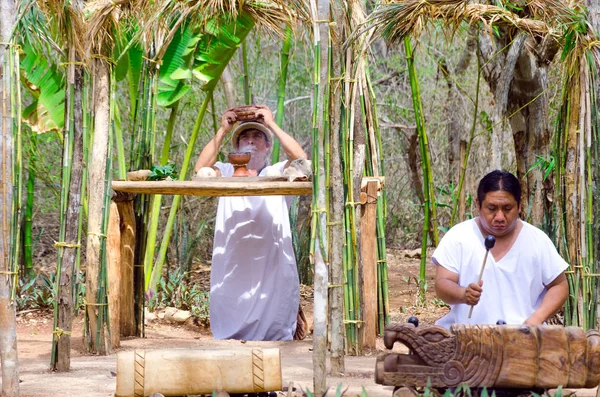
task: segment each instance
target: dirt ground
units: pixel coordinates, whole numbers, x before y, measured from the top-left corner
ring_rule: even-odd
[[[71,371],[66,373],[53,373],[48,370],[50,361],[52,333],[52,312],[27,311],[17,316],[17,327],[21,396],[29,397],[48,396],[82,396],[97,397],[114,395],[116,388],[116,354],[121,351],[137,349],[194,348],[247,348],[252,346],[275,347],[280,348],[283,381],[284,387],[291,384],[299,390],[312,389],[312,340],[310,334],[304,341],[280,342],[260,342],[216,341],[212,339],[210,329],[193,325],[173,325],[160,320],[149,322],[146,326],[146,338],[126,338],[121,341],[121,347],[107,356],[87,355],[83,349],[82,334],[83,318],[75,318],[72,336]],[[405,321],[411,315],[418,316],[422,324],[431,324],[448,309],[430,304],[421,304],[415,280],[418,274],[419,260],[413,252],[390,250],[388,255],[390,312],[393,321]],[[371,351],[361,357],[346,357],[346,374],[342,377],[328,377],[328,386],[334,389],[341,383],[344,388],[348,388],[347,395],[360,395],[363,386],[370,396],[392,396],[392,389],[374,384],[374,369],[377,351]],[[312,326],[312,292],[310,287],[302,287],[302,305],[310,325]],[[194,278],[199,284],[208,287],[206,277],[210,274],[205,269],[197,272]],[[429,275],[428,302],[433,299],[432,268]],[[379,339],[377,350],[384,351],[383,344]]]
[[[312,389],[312,340],[310,334],[304,341],[273,342],[214,341],[209,328],[192,325],[173,325],[160,320],[152,321],[146,325],[146,338],[127,338],[121,340],[121,347],[107,356],[88,355],[84,352],[82,340],[82,318],[75,319],[72,337],[71,371],[66,373],[53,373],[48,370],[50,361],[52,333],[52,314],[35,311],[18,314],[17,326],[21,397],[59,396],[87,396],[92,397],[113,396],[116,389],[116,353],[136,349],[185,349],[224,348],[275,347],[280,348],[283,383],[284,387],[294,386],[298,391]],[[423,303],[419,296],[416,281],[419,269],[419,259],[416,251],[389,250],[388,254],[390,310],[392,321],[403,322],[410,316],[417,316],[423,325],[430,324],[447,312],[447,308],[434,303],[433,266],[428,266],[428,278],[427,298]],[[336,388],[340,383],[348,396],[359,396],[364,388],[370,397],[392,397],[392,388],[378,385],[374,383],[374,368],[377,354],[385,349],[380,339],[377,348],[359,357],[346,357],[346,373],[342,376],[328,376],[328,386],[332,391],[329,395],[335,395]],[[312,294],[309,288],[302,288],[302,302],[308,321],[312,325]],[[595,392],[586,394],[595,396]],[[282,392],[281,396],[288,395]]]

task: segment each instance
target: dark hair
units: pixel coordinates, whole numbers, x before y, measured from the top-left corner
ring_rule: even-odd
[[[482,178],[477,189],[477,197],[480,208],[487,193],[501,190],[512,194],[518,205],[520,205],[521,197],[521,187],[517,178],[511,172],[500,170],[496,170],[489,173]]]

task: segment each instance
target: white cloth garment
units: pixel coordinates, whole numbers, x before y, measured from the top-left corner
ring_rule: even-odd
[[[210,313],[211,329],[215,339],[267,340],[292,340],[295,329],[299,305],[299,282],[291,235],[288,211],[288,203],[285,196],[247,196],[243,197],[220,197],[216,219],[211,274]],[[219,168],[224,178],[233,175],[233,165],[218,162],[214,165]],[[262,169],[260,176],[266,175],[269,167],[283,172],[286,161]]]
[[[528,223],[522,221],[523,226],[510,250],[497,262],[489,252],[483,276],[483,290],[479,303],[473,307],[472,318],[467,318],[471,306],[464,304],[450,305],[451,311],[435,323],[448,328],[452,324],[496,324],[498,320],[503,320],[508,324],[521,324],[539,307],[546,292],[545,286],[549,284],[569,266],[558,253],[554,245],[544,232]],[[470,283],[477,282],[485,254],[484,238],[475,220],[471,219],[456,225],[447,232],[434,252],[432,258],[433,262],[459,275],[459,285],[466,288]]]

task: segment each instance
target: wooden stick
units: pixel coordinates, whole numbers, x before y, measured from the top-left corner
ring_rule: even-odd
[[[486,249],[486,251],[481,269],[478,280],[478,284],[482,279],[482,276],[484,271],[487,259],[489,253],[489,249]],[[474,306],[471,306],[468,316],[469,320],[471,318]]]

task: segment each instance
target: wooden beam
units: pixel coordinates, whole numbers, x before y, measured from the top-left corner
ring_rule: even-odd
[[[361,252],[363,271],[363,280],[362,297],[364,308],[363,318],[364,324],[362,328],[363,332],[363,347],[376,348],[376,343],[378,320],[377,261],[376,212],[379,180],[368,180],[360,195],[365,198],[365,202],[362,206],[361,217]]]
[[[303,195],[312,193],[312,181],[293,182],[283,181],[281,177],[245,177],[235,178],[198,178],[192,181],[112,181],[113,190],[122,192],[135,193],[204,196],[254,196],[277,195]]]

